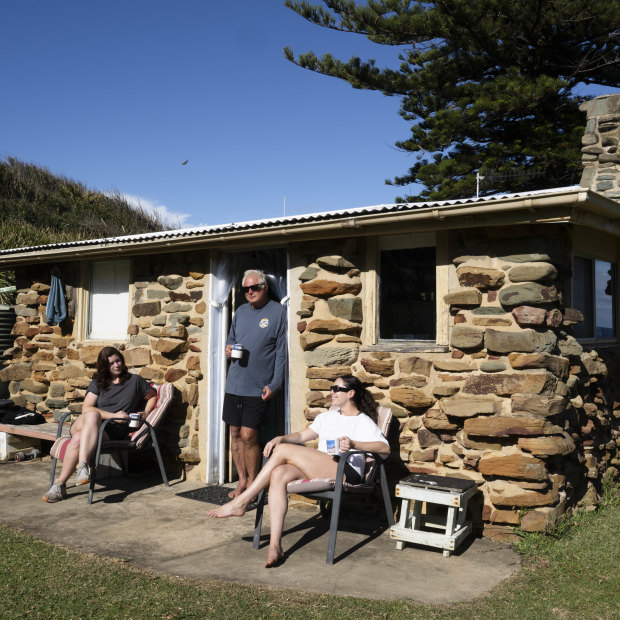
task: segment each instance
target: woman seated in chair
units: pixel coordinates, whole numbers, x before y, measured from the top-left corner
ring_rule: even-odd
[[[129,373],[122,355],[115,347],[104,347],[98,355],[96,372],[93,379],[87,388],[81,414],[70,427],[71,440],[66,451],[61,472],[57,480],[42,498],[46,502],[56,502],[66,497],[66,483],[75,469],[76,473],[76,486],[90,483],[89,464],[97,445],[99,429],[103,421],[108,418],[124,418],[121,420],[109,422],[105,427],[104,440],[115,440],[126,439],[130,431],[128,424],[129,414],[139,412],[142,418],[146,417],[156,404],[156,394],[144,378]]]
[[[349,374],[336,379],[331,388],[332,409],[318,415],[309,427],[301,431],[277,437],[267,443],[263,453],[265,457],[270,457],[261,470],[253,483],[242,493],[230,502],[219,508],[207,511],[208,516],[217,517],[242,516],[251,500],[264,488],[269,487],[270,527],[270,543],[266,568],[280,564],[284,557],[281,542],[284,520],[288,507],[287,484],[298,479],[335,478],[340,453],[357,450],[379,453],[387,456],[390,451],[389,445],[376,424],[377,414],[375,401],[357,378]],[[365,465],[365,456],[362,452],[351,457],[345,468],[345,479],[352,484],[361,483]],[[318,438],[318,451],[299,444]],[[335,454],[328,453],[328,445],[335,439]]]

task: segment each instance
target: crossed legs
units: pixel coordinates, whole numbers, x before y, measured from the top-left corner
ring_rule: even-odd
[[[260,465],[260,446],[258,442],[258,430],[242,426],[230,426],[231,436],[231,447],[233,460],[238,473],[239,479],[236,489],[228,494],[232,499],[239,495],[253,482],[257,475]]]
[[[271,535],[267,567],[277,564],[283,557],[281,539],[284,521],[288,506],[286,486],[290,481],[301,478],[325,478],[336,477],[337,464],[329,455],[308,447],[294,444],[278,444],[269,459],[249,486],[230,502],[218,508],[207,511],[207,515],[218,518],[244,515],[249,502],[262,490],[269,486],[269,501],[271,525]]]

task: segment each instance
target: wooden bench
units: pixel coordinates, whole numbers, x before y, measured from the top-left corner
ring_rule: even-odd
[[[57,422],[34,425],[22,425],[0,424],[0,461],[12,459],[17,451],[26,450],[33,448],[40,448],[40,440],[53,442],[57,439],[58,424]],[[69,425],[65,425],[62,432],[62,436],[69,435]]]

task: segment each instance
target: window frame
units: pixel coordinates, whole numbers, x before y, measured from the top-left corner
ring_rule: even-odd
[[[579,250],[573,252],[571,258],[571,305],[577,309],[575,302],[576,298],[575,293],[575,258],[580,258],[590,261],[590,283],[592,306],[592,330],[593,336],[587,336],[583,337],[575,336],[579,343],[587,344],[595,343],[602,344],[614,344],[618,342],[618,328],[619,324],[618,317],[618,263],[612,258]],[[596,261],[606,262],[612,266],[613,272],[613,292],[611,296],[612,304],[612,311],[611,311],[613,335],[610,337],[605,337],[601,338],[596,336],[597,325],[596,320],[597,309],[596,296]]]

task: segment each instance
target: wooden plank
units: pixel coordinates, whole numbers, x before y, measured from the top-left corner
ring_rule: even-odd
[[[31,437],[51,441],[55,441],[58,427],[58,423],[43,423],[45,424],[31,425],[22,425],[0,424],[0,432],[3,432],[14,435]],[[64,425],[62,435],[69,436],[69,425]]]

